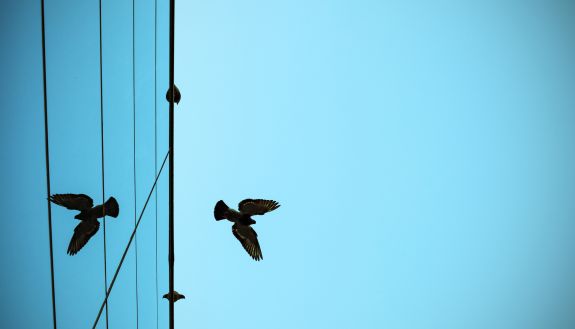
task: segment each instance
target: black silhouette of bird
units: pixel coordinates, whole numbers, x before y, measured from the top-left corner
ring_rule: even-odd
[[[177,86],[175,84],[174,87],[174,102],[178,105],[181,99],[181,94]],[[166,94],[166,99],[169,103],[171,99],[171,92],[172,94],[171,88],[169,88]]]
[[[103,205],[93,206],[93,199],[84,194],[54,194],[48,199],[52,202],[68,209],[81,211],[74,218],[82,221],[74,228],[74,233],[69,244],[67,252],[70,255],[75,255],[89,240],[98,231],[100,224],[97,219],[106,216],[117,217],[119,213],[119,205],[114,197],[110,197]]]
[[[179,294],[178,292],[174,290],[173,293],[168,293],[163,295],[163,298],[167,299],[168,301],[172,300],[172,296],[173,297],[173,301],[176,302],[181,299],[185,299],[185,297],[183,294]]]
[[[230,208],[221,200],[216,203],[214,210],[214,216],[217,221],[226,219],[234,223],[232,227],[232,231],[235,237],[239,240],[243,247],[252,258],[257,261],[263,259],[263,257],[257,237],[257,234],[251,225],[257,222],[250,217],[253,215],[261,215],[274,210],[280,206],[277,201],[258,199],[245,199],[239,203],[238,207],[239,211]]]

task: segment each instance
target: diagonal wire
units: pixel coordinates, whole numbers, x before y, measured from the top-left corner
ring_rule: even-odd
[[[135,72],[136,68],[135,63],[136,58],[135,49],[135,0],[132,0],[132,80],[133,94],[132,92],[133,100],[133,183],[134,205],[134,227],[136,224],[137,200],[137,186],[136,163],[136,95]],[[139,328],[139,311],[138,288],[138,251],[137,234],[135,238],[135,287],[136,315],[136,328]]]
[[[124,252],[117,267],[114,275],[111,281],[104,300],[100,308],[97,316],[91,329],[95,329],[105,306],[118,275],[133,240],[149,201],[152,194],[155,189],[158,179],[162,172],[165,164],[171,151],[168,151],[165,157],[148,195],[145,203],[137,221],[134,229],[131,235]]]
[[[101,167],[102,189],[102,204],[105,204],[105,175],[104,146],[104,131],[103,96],[103,71],[102,40],[102,0],[99,0],[99,46],[100,58],[99,56],[100,64],[100,103],[101,137]],[[106,230],[105,211],[105,207],[101,207],[104,215],[102,219],[103,227],[104,261],[104,276],[105,292],[108,288],[107,277],[107,257]],[[108,328],[108,306],[106,302],[106,328]]]
[[[45,149],[46,176],[47,186],[47,198],[48,220],[49,242],[50,261],[51,279],[52,307],[53,328],[57,329],[56,312],[55,291],[54,268],[53,245],[51,207],[50,196],[51,192],[49,156],[49,142],[48,119],[47,88],[46,59],[45,34],[45,15],[44,0],[41,0],[41,19],[42,41],[43,78],[44,114]]]

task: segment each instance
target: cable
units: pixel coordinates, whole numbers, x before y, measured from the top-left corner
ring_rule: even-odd
[[[154,3],[155,7],[154,16],[154,170],[156,176],[157,174],[157,0],[155,0]],[[158,202],[158,194],[156,189],[154,193],[155,197],[155,280],[156,290],[155,288],[156,296],[156,328],[159,329],[159,305],[158,282],[158,208],[157,210]]]
[[[170,151],[168,151],[164,159],[159,172],[154,181],[142,210],[136,223],[136,225],[131,235],[124,252],[117,267],[114,275],[111,282],[106,294],[105,298],[99,310],[98,314],[94,323],[92,329],[95,329],[105,305],[106,305],[110,294],[118,275],[122,265],[129,250],[129,248],[135,236],[136,232],[149,201],[152,194],[155,189],[158,179],[163,170],[166,161],[167,161]]]
[[[175,31],[175,0],[170,0],[170,35],[169,82],[171,93],[170,97],[169,116],[169,148],[170,152],[169,177],[169,254],[168,258],[169,264],[169,293],[173,294],[174,290],[174,262],[175,258],[174,251],[174,89],[174,53]],[[174,298],[169,298],[169,328],[174,329]]]
[[[53,328],[57,329],[56,312],[55,291],[54,268],[53,246],[52,227],[51,204],[50,200],[51,190],[49,156],[49,142],[48,119],[47,88],[46,59],[45,34],[45,15],[44,0],[41,0],[41,20],[42,42],[43,79],[44,116],[45,148],[46,177],[47,187],[47,198],[48,220],[49,242],[50,261],[51,279],[52,307]]]
[[[136,224],[137,198],[137,186],[136,163],[136,100],[135,67],[135,62],[136,58],[135,51],[135,0],[132,0],[132,72],[133,94],[133,181],[134,203],[134,227]],[[139,328],[139,311],[138,288],[138,259],[137,234],[135,237],[135,289],[136,311],[136,328]]]
[[[102,204],[105,204],[105,173],[104,166],[105,168],[104,155],[104,126],[103,103],[103,71],[102,40],[102,0],[99,0],[99,39],[100,45],[99,49],[100,55],[99,62],[100,60],[100,102],[101,136],[101,162],[102,184]],[[104,260],[104,274],[105,292],[108,288],[107,279],[107,264],[106,231],[105,210],[104,206],[102,209],[104,215],[102,219],[103,227]],[[106,302],[106,328],[108,328],[108,306]]]

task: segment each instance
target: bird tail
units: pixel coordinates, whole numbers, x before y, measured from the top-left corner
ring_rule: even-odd
[[[227,218],[226,217],[225,215],[229,208],[222,200],[221,200],[217,202],[214,209],[214,216],[217,221]]]
[[[107,216],[116,217],[118,216],[119,212],[119,205],[115,198],[114,197],[110,197],[105,203],[105,211]]]

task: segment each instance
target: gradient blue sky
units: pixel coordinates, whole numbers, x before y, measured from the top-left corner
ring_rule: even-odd
[[[176,326],[187,328],[422,328],[566,329],[575,327],[575,201],[575,4],[570,1],[299,1],[178,1],[176,22],[176,82],[183,95],[176,114],[175,212],[176,224],[176,289],[188,297],[176,304]],[[1,163],[0,290],[4,296],[0,309],[0,328],[50,328],[51,310],[44,151],[39,1],[25,0],[0,2],[1,79],[0,124],[3,158]],[[157,114],[154,105],[154,2],[136,1],[135,90],[132,81],[132,1],[103,1],[105,189],[121,203],[120,217],[107,220],[108,277],[113,273],[154,178],[155,163],[160,163],[167,149],[167,1],[158,4]],[[101,201],[98,1],[46,1],[51,176],[53,193],[85,193]],[[138,235],[138,303],[136,307],[136,252],[132,247],[110,298],[109,328],[135,328],[137,313],[139,328],[167,327],[167,302],[161,299],[156,313],[156,209],[158,214],[158,295],[167,292],[167,177],[165,172],[158,185],[158,201],[147,206]],[[54,206],[53,222],[58,324],[60,328],[89,328],[104,296],[102,229],[76,257],[65,254],[75,223],[73,212]],[[230,223],[214,221],[212,211],[217,199],[233,205],[247,197],[276,199],[283,207],[256,220],[264,261],[254,263],[233,236]]]

